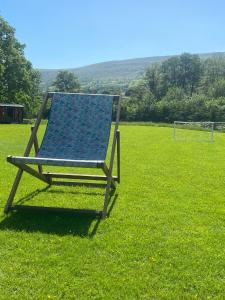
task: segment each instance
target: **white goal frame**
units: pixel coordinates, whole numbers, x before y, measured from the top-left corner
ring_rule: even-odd
[[[198,128],[202,131],[210,132],[209,133],[209,139],[200,139],[203,141],[214,142],[214,128],[215,124],[224,124],[225,126],[225,122],[215,122],[207,121],[201,122],[183,121],[174,121],[173,128],[173,138],[175,142],[177,140],[177,136],[176,131],[177,129],[196,130],[198,130]],[[182,125],[180,126],[189,125],[191,126],[190,129],[186,128],[178,128],[177,124],[178,125]],[[204,128],[205,125],[205,130]]]

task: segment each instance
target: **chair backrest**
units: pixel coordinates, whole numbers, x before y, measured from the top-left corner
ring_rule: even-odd
[[[113,100],[118,98],[118,96],[106,95],[74,94],[76,93],[53,93],[52,103],[51,105],[48,123],[42,142],[40,149],[37,155],[39,157],[81,160],[105,160],[107,151],[111,127],[112,115]]]

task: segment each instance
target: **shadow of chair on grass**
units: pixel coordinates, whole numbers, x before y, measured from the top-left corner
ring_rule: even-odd
[[[7,216],[0,222],[0,231],[5,230],[24,231],[28,233],[39,232],[52,234],[56,234],[60,236],[70,235],[90,238],[94,237],[102,220],[100,216],[96,214],[86,214],[71,210],[69,211],[56,211],[50,209],[46,210],[24,210],[16,211],[12,212]],[[48,191],[49,187],[42,189],[38,189],[18,200],[16,204],[25,204],[31,200],[40,193],[44,193]],[[118,197],[117,193],[112,192],[110,196],[110,202],[109,206],[108,215],[109,217]],[[50,193],[65,193],[65,191],[59,190],[51,190]],[[71,192],[74,194],[78,194],[80,192]],[[90,195],[92,193],[86,193]]]

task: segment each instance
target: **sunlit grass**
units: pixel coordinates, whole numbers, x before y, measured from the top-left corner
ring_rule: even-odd
[[[7,217],[1,214],[0,223],[0,299],[224,299],[225,289],[225,171],[225,134],[215,132],[215,143],[191,141],[174,141],[172,137],[172,128],[165,128],[146,126],[123,126],[121,128],[121,184],[118,188],[112,201],[110,217],[102,222],[93,216],[78,215],[71,213],[35,212],[14,212]],[[45,184],[29,176],[24,175],[15,200],[21,203],[53,206],[102,208],[104,190],[79,187],[54,187],[46,188]],[[0,160],[1,166],[0,189],[0,207],[2,212],[16,173],[16,168],[6,162],[6,155],[22,155],[30,132],[30,125],[0,125]]]

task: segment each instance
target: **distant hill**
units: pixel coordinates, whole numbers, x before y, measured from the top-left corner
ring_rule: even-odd
[[[144,74],[147,67],[151,64],[161,62],[167,59],[172,56],[158,56],[154,57],[138,58],[124,60],[112,61],[105,62],[89,65],[82,67],[78,68],[64,69],[74,73],[79,79],[82,84],[86,84],[92,81],[104,82],[107,81],[129,81],[139,77]],[[41,74],[42,85],[45,87],[49,86],[56,77],[57,73],[63,69],[37,69]],[[211,53],[198,54],[203,59],[215,56],[221,56],[225,57],[225,52],[215,52]]]

